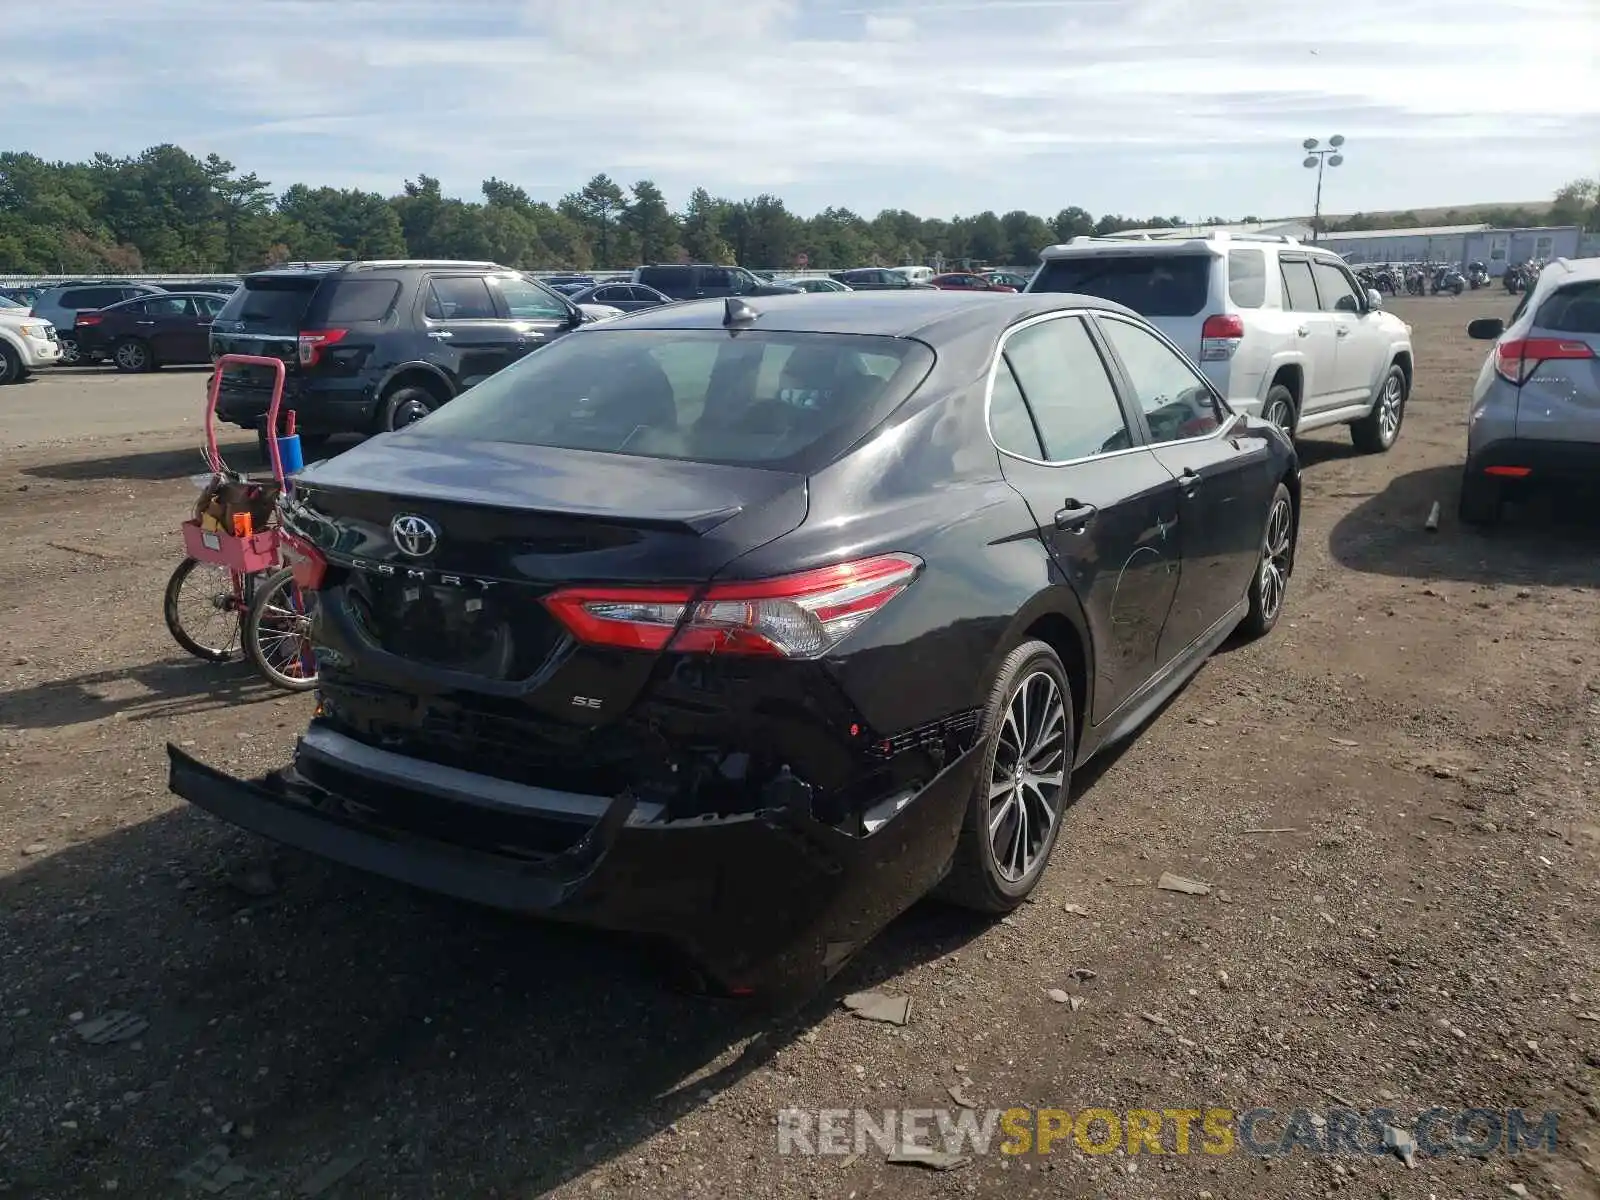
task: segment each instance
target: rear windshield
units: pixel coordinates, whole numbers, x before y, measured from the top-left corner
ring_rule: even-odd
[[[305,277],[266,277],[246,279],[241,287],[231,294],[217,320],[222,321],[241,321],[264,330],[295,332],[322,277],[313,275]]]
[[[1146,317],[1180,317],[1197,315],[1207,304],[1212,255],[1136,253],[1123,255],[1089,254],[1051,259],[1042,264],[1030,288],[1035,292],[1087,294],[1119,303]]]
[[[895,337],[749,331],[734,335],[722,330],[591,330],[558,341],[472,388],[414,427],[420,434],[811,472],[832,461],[908,397],[928,374],[935,358],[925,344]]]
[[[1592,335],[1600,334],[1600,280],[1563,287],[1554,293],[1540,307],[1535,323],[1538,328],[1552,331]]]

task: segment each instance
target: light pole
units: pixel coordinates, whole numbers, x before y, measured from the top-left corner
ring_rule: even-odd
[[[1317,172],[1316,198],[1312,228],[1314,243],[1321,239],[1321,220],[1320,215],[1324,166],[1339,167],[1344,160],[1342,149],[1345,139],[1339,134],[1329,139],[1328,147],[1320,148],[1319,139],[1309,138],[1302,143],[1306,154],[1303,165],[1306,169],[1315,168]]]

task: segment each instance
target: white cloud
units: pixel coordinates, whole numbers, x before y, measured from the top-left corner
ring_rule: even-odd
[[[14,143],[52,158],[135,150],[162,140],[220,153],[282,185],[298,180],[398,189],[401,179],[428,172],[465,194],[493,174],[552,198],[602,169],[623,181],[653,176],[678,201],[696,184],[724,193],[781,192],[802,208],[903,206],[932,215],[1021,207],[1243,215],[1300,211],[1308,205],[1297,147],[1303,136],[1346,135],[1350,152],[1328,201],[1339,210],[1541,197],[1571,176],[1592,171],[1600,127],[1600,63],[1572,48],[1600,45],[1600,11],[1568,0],[1347,0],[1336,8],[1226,0],[885,0],[841,10],[813,0],[459,0],[444,5],[405,0],[236,0],[226,15],[202,0],[141,0],[105,23],[103,0],[54,0],[51,22],[12,31],[1,76]],[[1536,83],[1560,61],[1561,98]],[[70,78],[93,78],[93,90],[56,86]]]

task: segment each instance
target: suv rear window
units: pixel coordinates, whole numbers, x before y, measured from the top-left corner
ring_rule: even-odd
[[[1264,250],[1230,250],[1228,257],[1229,279],[1229,297],[1234,306],[1241,308],[1259,308],[1265,303],[1266,261]]]
[[[221,321],[240,321],[264,330],[296,332],[322,276],[312,275],[304,277],[271,277],[247,278],[242,286],[229,297],[217,319]]]
[[[337,327],[347,323],[380,322],[386,319],[401,290],[397,280],[361,278],[335,278],[328,280],[318,289],[306,315],[310,324]]]
[[[1538,328],[1552,331],[1593,335],[1600,335],[1600,280],[1565,286],[1556,291],[1541,305],[1535,323]]]
[[[832,461],[908,397],[933,367],[933,352],[920,342],[893,337],[785,332],[702,330],[591,330],[564,338],[483,381],[415,426],[418,434],[811,472]]]
[[[1093,253],[1050,259],[1042,264],[1030,289],[1035,292],[1084,294],[1119,303],[1146,317],[1183,317],[1197,315],[1207,304],[1212,254],[1169,254],[1147,253],[1117,254]]]
[[[640,267],[637,274],[637,281],[668,294],[673,294],[689,288],[691,284],[691,267]]]

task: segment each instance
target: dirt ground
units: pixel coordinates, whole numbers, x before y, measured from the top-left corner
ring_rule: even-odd
[[[1284,621],[1268,640],[1220,654],[1148,729],[1083,781],[1038,901],[993,924],[926,903],[897,922],[806,1010],[785,1019],[670,993],[633,942],[511,921],[272,849],[180,804],[164,787],[167,740],[235,772],[266,770],[286,759],[312,701],[271,695],[246,672],[187,660],[163,630],[159,602],[192,488],[200,376],[173,371],[134,380],[79,370],[0,391],[0,1089],[0,1196],[76,1196],[645,1197],[1575,1197],[1600,1195],[1600,525],[1586,504],[1531,505],[1487,537],[1453,520],[1468,391],[1485,351],[1462,333],[1469,316],[1506,313],[1503,295],[1394,302],[1415,328],[1418,385],[1394,452],[1360,458],[1342,432],[1308,440],[1300,556]],[[978,1108],[1393,1108],[1403,1129],[1431,1105],[1559,1112],[1555,1153],[1381,1157],[1084,1154],[1067,1138],[1049,1155],[984,1154],[947,1172],[862,1156],[780,1156],[774,1129],[779,1109],[952,1107],[951,1086]],[[855,1018],[838,999],[866,987],[911,997],[904,1028]],[[1158,890],[1167,871],[1214,885],[1208,896]],[[1435,500],[1446,514],[1436,535],[1422,528]]]

